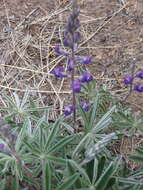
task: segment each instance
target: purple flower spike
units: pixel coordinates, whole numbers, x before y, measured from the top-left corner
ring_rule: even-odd
[[[68,56],[68,52],[64,50],[61,49],[60,45],[56,45],[55,48],[55,52],[57,55],[61,55]]]
[[[0,150],[3,150],[5,146],[2,142],[0,145]]]
[[[81,102],[81,105],[84,111],[87,112],[89,111],[90,107],[87,103],[83,102]]]
[[[67,70],[70,72],[74,70],[74,63],[72,59],[70,58],[68,58],[68,61],[67,66],[68,64]]]
[[[79,93],[81,90],[81,84],[79,80],[75,80],[75,82],[74,80],[71,86],[73,90],[75,93]]]
[[[137,75],[137,77],[140,77],[138,78],[143,79],[143,68]]]
[[[64,115],[68,116],[69,115],[76,109],[75,106],[69,105],[70,106],[66,106],[64,110]]]
[[[143,92],[143,85],[141,84],[137,84],[134,86],[134,90],[138,92]]]
[[[91,73],[86,72],[83,72],[83,74],[81,78],[80,77],[80,81],[84,83],[85,82],[89,82],[93,80],[93,77],[89,74]]]
[[[134,78],[131,76],[127,76],[124,78],[124,82],[123,80],[124,84],[126,84],[127,85],[132,83]]]
[[[54,69],[50,72],[55,75],[55,77],[59,78],[63,78],[68,76],[67,75],[64,71],[64,67],[61,67]]]
[[[75,43],[79,43],[80,42],[80,38],[81,38],[80,32],[75,32],[74,35],[74,41]]]

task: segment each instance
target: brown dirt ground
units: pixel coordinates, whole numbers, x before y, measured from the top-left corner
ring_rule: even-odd
[[[70,9],[64,10],[69,3],[69,0],[0,0],[0,60],[1,64],[0,69],[0,75],[1,81],[0,83],[1,93],[8,90],[11,94],[15,89],[20,95],[28,87],[32,95],[42,95],[44,97],[50,97],[50,94],[56,93],[55,101],[50,98],[50,102],[60,102],[60,108],[62,107],[65,97],[59,94],[70,94],[68,81],[56,81],[48,74],[50,70],[55,67],[57,63],[61,64],[60,58],[55,57],[53,50],[54,45],[60,40],[64,24]],[[143,23],[143,0],[126,0],[122,5],[120,0],[80,0],[79,2],[81,9],[81,18],[82,24],[80,29],[83,35],[80,49],[83,54],[89,54],[93,55],[94,59],[93,63],[87,67],[100,84],[106,84],[113,94],[122,99],[128,93],[128,89],[123,87],[122,80],[123,74],[131,73],[132,63],[136,62],[136,70],[140,69],[143,65],[143,33],[142,29]],[[142,95],[134,93],[129,97],[128,101],[142,111],[143,100]]]

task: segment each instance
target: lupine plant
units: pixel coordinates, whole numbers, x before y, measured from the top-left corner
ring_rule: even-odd
[[[72,3],[72,12],[68,18],[67,24],[66,24],[64,32],[64,37],[63,42],[64,46],[70,50],[71,51],[63,50],[59,44],[55,46],[55,51],[57,55],[61,55],[66,57],[67,63],[67,69],[65,72],[65,67],[61,66],[52,70],[52,75],[53,73],[55,77],[60,78],[71,76],[71,84],[70,86],[72,90],[72,105],[65,106],[64,113],[67,116],[73,113],[73,119],[75,124],[76,118],[76,109],[78,108],[76,98],[76,94],[81,92],[82,86],[84,83],[88,83],[93,80],[93,79],[92,75],[88,72],[83,70],[82,74],[79,78],[75,78],[75,75],[77,64],[85,64],[85,65],[89,64],[92,60],[92,56],[81,56],[77,55],[77,52],[81,36],[80,32],[78,30],[80,26],[79,16],[80,10],[77,4],[77,0],[73,0]],[[89,105],[85,102],[81,101],[81,105],[86,113],[90,109]]]
[[[122,156],[113,152],[114,148],[114,142],[127,134],[133,135],[137,129],[142,130],[142,119],[140,115],[134,116],[126,109],[122,109],[121,105],[111,97],[110,93],[104,88],[96,89],[96,83],[91,74],[86,71],[81,69],[80,76],[76,79],[75,74],[79,65],[84,65],[89,64],[92,60],[92,56],[81,56],[77,54],[77,50],[80,40],[81,35],[78,30],[80,25],[79,18],[79,8],[76,0],[72,3],[72,12],[65,27],[63,43],[66,49],[62,49],[60,45],[56,45],[55,52],[59,55],[65,56],[67,63],[66,67],[62,66],[55,68],[52,72],[55,77],[60,78],[71,77],[72,101],[71,105],[65,106],[63,114],[51,122],[49,113],[53,112],[53,108],[48,106],[43,107],[39,106],[39,99],[34,100],[29,97],[28,90],[22,97],[15,93],[10,97],[5,94],[3,96],[4,107],[0,107],[2,114],[2,118],[0,118],[0,190],[91,190],[143,190],[143,181],[142,179],[143,173],[142,169],[134,171],[128,168],[126,162],[123,162]],[[133,84],[135,78],[143,79],[143,69],[134,76],[127,76],[123,81],[127,85]],[[143,161],[143,147],[136,148],[138,155],[130,155],[130,159],[141,162]],[[79,121],[80,125],[78,131],[73,129],[72,121],[68,119],[73,114],[74,118],[74,123]],[[142,86],[135,83],[134,88],[137,92],[142,92]]]
[[[137,91],[135,92],[143,93],[143,83],[141,83],[141,79],[142,81],[143,79],[143,69],[140,70],[140,71],[135,74],[131,75],[128,75],[124,77],[124,84],[127,85],[132,85],[132,90]],[[134,82],[136,79],[139,79],[140,81]]]

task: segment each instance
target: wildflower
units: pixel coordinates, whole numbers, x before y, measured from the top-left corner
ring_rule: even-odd
[[[82,77],[81,76],[80,81],[84,83],[85,82],[89,82],[93,80],[93,77],[89,74],[91,73],[85,72],[83,72]]]
[[[73,80],[71,87],[75,93],[79,93],[81,90],[81,84],[79,80],[75,80],[74,82]]]
[[[66,106],[64,110],[64,115],[68,116],[69,115],[73,112],[74,109],[75,111],[75,106],[69,105],[70,106]]]
[[[77,61],[79,61],[81,63],[85,64],[89,64],[92,60],[92,56],[85,56],[87,57],[83,56],[77,56]]]
[[[67,75],[64,71],[64,67],[60,66],[62,67],[57,68],[52,70],[51,73],[55,75],[55,77],[60,78],[67,77]]]
[[[73,41],[72,36],[69,32],[65,32],[64,37],[63,43],[65,47],[69,47],[72,48],[73,46]]]
[[[123,80],[124,84],[126,84],[127,85],[132,83],[134,78],[131,76],[127,76],[124,78],[124,82]]]
[[[57,55],[61,55],[68,56],[68,52],[62,49],[61,49],[60,45],[56,45],[55,48],[55,52]]]
[[[80,38],[81,38],[80,32],[75,32],[74,35],[74,42],[78,44],[80,42]]]
[[[0,145],[0,150],[3,150],[5,146],[2,142]]]
[[[143,85],[141,84],[137,84],[134,86],[134,90],[138,92],[143,92]]]
[[[90,107],[86,102],[81,102],[81,105],[83,109],[85,112],[89,111]]]
[[[138,78],[143,79],[143,68],[137,75]]]

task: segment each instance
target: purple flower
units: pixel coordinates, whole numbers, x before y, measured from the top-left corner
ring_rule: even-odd
[[[81,90],[81,84],[79,80],[74,80],[76,81],[73,81],[71,86],[73,90],[75,93],[79,93]]]
[[[64,67],[60,66],[62,67],[57,68],[52,70],[51,73],[55,75],[55,77],[60,78],[67,77],[67,75],[64,71]]]
[[[85,82],[89,82],[93,80],[93,77],[89,74],[91,73],[85,72],[83,72],[82,77],[81,75],[80,81],[84,83]]]
[[[86,102],[81,102],[81,105],[83,109],[85,112],[89,111],[90,107]]]
[[[72,59],[73,58],[68,58],[67,65],[67,70],[70,72],[74,70],[74,63]]]
[[[143,68],[136,76],[140,78],[141,79],[143,79]]]
[[[143,85],[141,84],[137,84],[134,86],[134,90],[138,92],[143,92]]]
[[[0,145],[0,150],[3,150],[5,146],[2,142]]]
[[[68,18],[68,22],[66,28],[68,32],[72,33],[76,31],[80,26],[80,22],[78,18],[76,17],[79,15],[75,15],[71,14]]]
[[[69,47],[72,48],[73,47],[73,43],[72,36],[70,33],[65,30],[64,34],[64,38],[63,43],[65,47]]]
[[[85,56],[87,57],[81,56],[77,56],[77,61],[79,61],[81,63],[85,64],[89,64],[92,60],[92,56]]]
[[[125,77],[124,78],[124,82],[123,80],[124,84],[126,84],[127,85],[132,83],[132,82],[134,78],[131,76],[127,76]]]
[[[81,38],[80,32],[75,32],[74,35],[74,43],[78,43],[77,44],[80,42],[80,38]]]
[[[55,52],[57,55],[61,55],[68,56],[68,52],[64,50],[61,49],[60,45],[56,45],[55,48]]]
[[[77,109],[74,107],[76,106],[68,105],[70,106],[66,106],[64,110],[64,115],[68,116],[69,115],[73,112],[73,110]]]

